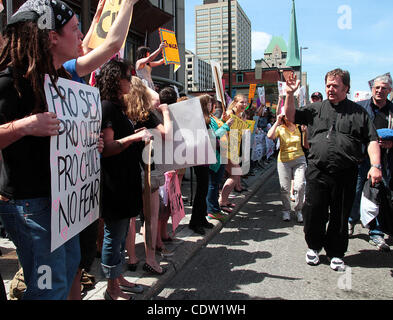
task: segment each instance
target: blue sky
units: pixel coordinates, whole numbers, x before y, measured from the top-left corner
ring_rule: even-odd
[[[351,93],[358,90],[369,91],[368,81],[389,71],[393,76],[393,0],[387,0],[295,0],[296,9],[299,46],[308,47],[308,50],[303,50],[303,71],[308,71],[308,83],[310,87],[310,92],[321,91],[325,98],[324,85],[324,77],[326,72],[337,67],[348,70],[351,75]],[[251,21],[252,29],[252,59],[254,68],[254,60],[262,58],[265,50],[272,36],[282,36],[288,44],[292,0],[276,0],[272,1],[260,0],[237,0]],[[195,52],[195,17],[195,6],[202,4],[203,0],[185,0],[186,14],[186,48]]]

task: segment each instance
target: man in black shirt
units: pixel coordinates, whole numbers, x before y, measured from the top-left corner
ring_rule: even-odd
[[[391,128],[393,119],[393,103],[387,99],[388,96],[392,89],[392,79],[387,76],[382,76],[375,79],[372,90],[372,99],[361,101],[358,104],[366,110],[374,124],[376,129]],[[356,194],[355,199],[349,219],[349,223],[348,227],[350,236],[354,231],[354,227],[360,218],[360,203],[363,187],[367,179],[367,173],[370,167],[370,160],[366,157],[359,166],[359,171],[356,189]],[[392,141],[380,141],[381,153],[381,162],[385,183],[389,185],[393,168],[393,154],[391,150],[393,143]],[[384,239],[384,234],[381,230],[378,221],[378,217],[369,224],[369,229],[370,243],[382,251],[391,251]]]
[[[300,84],[293,75],[287,80],[287,98],[283,109],[289,121],[308,126],[310,151],[308,159],[308,167],[306,173],[306,198],[303,210],[305,226],[304,225],[305,238],[309,249],[306,254],[306,262],[311,265],[317,265],[319,261],[319,253],[323,247],[330,261],[330,267],[334,270],[344,270],[345,266],[342,259],[348,247],[348,219],[354,198],[358,165],[363,156],[362,147],[366,145],[372,166],[368,174],[373,184],[382,180],[382,174],[380,168],[380,149],[375,128],[367,113],[355,103],[347,99],[347,94],[350,89],[350,78],[349,73],[340,69],[336,69],[327,73],[325,79],[327,100],[311,104],[301,109],[295,110],[294,101],[294,93]],[[326,229],[326,222],[330,223]]]

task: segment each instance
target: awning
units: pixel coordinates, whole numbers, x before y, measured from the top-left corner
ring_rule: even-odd
[[[165,24],[173,19],[173,15],[166,12],[151,4],[149,0],[139,0],[134,7],[134,11],[131,25],[131,29],[143,34],[152,32],[156,30]]]

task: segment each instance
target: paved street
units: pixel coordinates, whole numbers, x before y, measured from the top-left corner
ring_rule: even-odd
[[[315,267],[308,266],[305,262],[306,245],[301,224],[296,223],[292,215],[292,222],[282,222],[281,217],[279,195],[279,182],[275,173],[257,192],[231,221],[226,224],[219,234],[214,237],[205,248],[201,249],[173,280],[166,284],[166,288],[155,298],[164,299],[189,300],[193,299],[212,300],[221,299],[225,300],[242,299],[304,299],[331,300],[360,299],[381,300],[393,298],[393,254],[379,252],[369,244],[366,230],[357,224],[354,237],[350,239],[349,249],[345,261],[350,268],[346,273],[338,273],[330,269],[324,251],[322,251],[321,264]]]

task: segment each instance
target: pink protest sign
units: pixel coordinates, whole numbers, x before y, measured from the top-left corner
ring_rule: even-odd
[[[166,187],[168,194],[168,200],[170,208],[170,212],[172,219],[172,229],[174,234],[180,222],[185,216],[184,206],[181,195],[181,191],[178,178],[175,171],[165,172]]]

